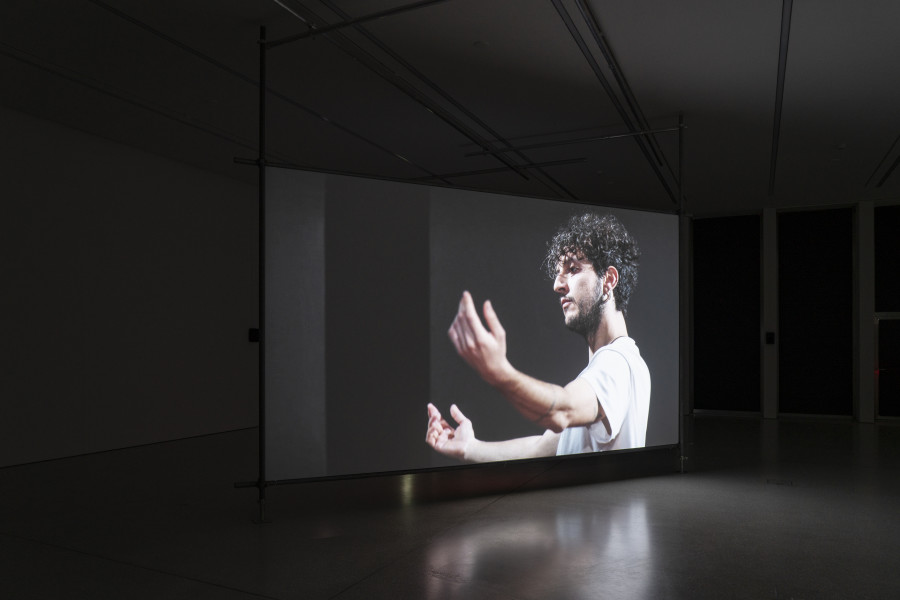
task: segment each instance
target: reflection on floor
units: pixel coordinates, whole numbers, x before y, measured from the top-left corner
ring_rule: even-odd
[[[900,586],[900,424],[859,425],[849,421],[695,417],[686,421],[686,473],[595,483],[577,462],[541,463],[504,471],[493,485],[468,470],[333,481],[269,488],[268,523],[257,525],[256,489],[233,489],[233,483],[255,477],[255,429],[0,470],[0,598],[213,598],[464,599],[631,598],[895,598]]]

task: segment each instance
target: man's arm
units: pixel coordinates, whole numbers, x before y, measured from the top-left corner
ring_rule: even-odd
[[[464,292],[459,307],[459,311],[450,328],[448,334],[460,356],[490,384],[502,392],[514,407],[527,418],[557,433],[570,426],[591,424],[599,420],[606,420],[593,389],[585,382],[577,379],[563,387],[538,380],[515,369],[507,360],[505,332],[489,301],[485,301],[483,310],[488,329],[483,326],[469,292]]]
[[[526,437],[494,442],[488,442],[476,439],[472,424],[463,414],[455,404],[450,407],[451,415],[458,424],[456,428],[451,427],[434,405],[429,403],[427,408],[429,418],[426,434],[426,442],[437,451],[448,456],[469,462],[485,462],[531,458],[556,455],[559,438],[559,434],[548,430],[543,435]]]

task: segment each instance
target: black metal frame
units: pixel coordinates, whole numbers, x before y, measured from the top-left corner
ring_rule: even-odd
[[[235,483],[236,487],[257,487],[259,496],[259,522],[266,522],[266,491],[268,486],[309,480],[269,481],[266,477],[265,301],[266,216],[265,211],[266,167],[305,168],[301,166],[267,161],[266,134],[266,97],[269,92],[308,112],[312,111],[268,89],[266,73],[267,51],[296,41],[330,33],[337,34],[339,42],[351,45],[354,56],[406,95],[415,100],[482,149],[466,156],[491,155],[504,165],[498,168],[443,174],[436,174],[422,167],[430,175],[409,181],[438,180],[449,185],[447,178],[511,170],[528,180],[525,170],[535,170],[549,188],[570,200],[576,200],[575,196],[541,168],[583,162],[582,158],[535,163],[522,154],[522,150],[633,137],[680,215],[684,216],[685,198],[683,180],[684,116],[679,112],[677,126],[654,129],[650,127],[608,45],[596,18],[583,0],[574,0],[628,106],[626,110],[591,52],[561,0],[550,0],[628,129],[626,133],[526,145],[516,147],[413,66],[359,25],[367,22],[443,3],[448,0],[424,0],[359,17],[352,18],[329,0],[319,0],[344,20],[337,23],[317,25],[314,21],[306,32],[271,41],[266,39],[266,28],[261,26],[259,37],[259,146],[257,160],[234,158],[238,164],[255,164],[258,168],[259,222],[259,383],[259,473],[255,482]],[[370,53],[340,34],[340,29],[353,27],[492,137],[487,139],[398,76]],[[678,136],[677,174],[673,172],[654,134],[676,132]],[[679,458],[682,472],[686,460],[681,419],[679,413]],[[676,183],[674,191],[661,169],[664,165]],[[406,162],[410,161],[376,143],[363,138]],[[518,164],[505,157],[508,152],[513,154],[525,164]],[[320,118],[334,123],[318,113],[312,113]],[[792,0],[784,0],[788,7]]]
[[[259,495],[259,521],[265,523],[266,491],[267,484],[266,473],[266,419],[265,354],[266,330],[265,326],[266,280],[265,276],[266,240],[265,232],[266,228],[265,198],[266,194],[266,84],[266,28],[261,26],[259,45],[260,57],[259,116],[258,187],[259,199],[258,203],[259,217],[258,229],[259,255],[259,304],[258,309],[259,333],[259,378],[258,382],[259,408],[259,468],[257,484]]]

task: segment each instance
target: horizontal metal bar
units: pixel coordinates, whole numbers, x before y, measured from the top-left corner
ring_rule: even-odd
[[[442,175],[436,175],[418,178],[407,178],[391,177],[370,173],[325,168],[295,163],[270,161],[266,161],[264,166],[269,167],[311,172],[342,176],[348,176],[389,181],[414,182],[421,180],[437,180],[449,186],[453,184],[449,181],[444,179]],[[255,166],[259,166],[259,160],[239,157],[233,157],[233,162],[240,165]],[[497,170],[508,170],[506,167]]]
[[[485,155],[490,153],[515,151],[558,146],[589,142],[624,138],[642,135],[650,135],[658,133],[678,131],[682,126],[650,130],[646,130],[601,136],[592,136],[561,141],[538,143],[495,150],[492,152],[481,151],[468,153],[464,156],[469,157]]]
[[[509,171],[508,167],[495,168],[465,171],[452,173],[446,173],[435,176],[421,177],[411,179],[411,181],[425,181],[442,178],[450,178],[466,176],[478,175]],[[567,159],[537,163],[530,163],[522,165],[517,165],[518,168],[526,169],[539,168],[551,166],[582,163],[586,161],[585,157],[573,159]]]

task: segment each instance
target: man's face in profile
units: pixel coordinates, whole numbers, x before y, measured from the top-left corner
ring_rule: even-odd
[[[557,275],[554,282],[554,289],[560,296],[560,301],[563,311],[566,326],[571,330],[584,336],[588,335],[594,332],[600,324],[603,304],[600,300],[602,293],[602,286],[599,278],[592,264],[588,261],[576,254],[568,254],[560,259],[557,269]]]

